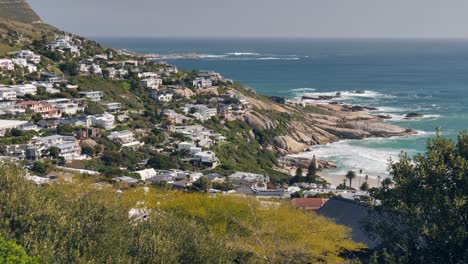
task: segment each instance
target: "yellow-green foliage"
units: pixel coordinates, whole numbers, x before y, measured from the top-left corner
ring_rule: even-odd
[[[112,187],[98,186],[89,180],[75,178],[73,182],[64,182],[38,188],[22,176],[23,172],[14,164],[0,164],[0,233],[22,246],[29,255],[39,256],[44,263],[237,263],[344,263],[339,253],[360,249],[358,245],[349,240],[349,230],[314,214],[307,214],[296,210],[283,203],[259,202],[252,199],[229,196],[211,197],[207,195],[165,191],[151,188],[125,189],[121,195]],[[148,214],[146,220],[130,219],[128,213],[131,208],[140,208]]]
[[[275,263],[304,263],[315,262],[338,263],[345,261],[338,256],[345,250],[351,251],[360,249],[361,245],[351,242],[349,230],[313,213],[308,213],[292,208],[289,203],[283,202],[258,201],[254,199],[231,196],[222,196],[213,197],[202,194],[197,194],[178,192],[163,192],[152,189],[145,192],[141,190],[128,191],[124,195],[124,201],[129,205],[146,200],[143,207],[172,212],[177,216],[193,219],[197,222],[207,226],[215,234],[223,238],[228,248],[239,256],[248,256],[244,261],[255,263],[267,261]]]

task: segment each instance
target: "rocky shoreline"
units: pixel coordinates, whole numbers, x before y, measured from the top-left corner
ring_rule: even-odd
[[[303,109],[297,106],[280,104],[268,105],[252,97],[246,99],[253,105],[261,110],[268,110],[300,115],[300,120],[293,118],[287,122],[288,131],[287,135],[278,136],[274,138],[274,150],[280,154],[279,162],[283,172],[287,172],[292,175],[298,166],[306,169],[310,165],[311,158],[303,157],[295,155],[308,151],[314,146],[332,143],[348,139],[385,138],[415,135],[417,132],[413,130],[382,122],[392,117],[380,114],[371,114],[367,112],[377,110],[377,108],[362,106],[343,104],[336,102],[325,102],[342,96],[338,93],[334,96],[314,96],[315,100],[310,96],[305,96],[307,101],[300,100]],[[252,127],[259,130],[275,128],[275,121],[270,119],[267,115],[262,115],[257,112],[250,112],[245,117],[245,121]],[[334,168],[336,168],[336,164],[330,161],[322,160],[317,156],[319,168],[324,170]],[[409,113],[405,118],[419,118],[423,116],[416,113]],[[361,93],[366,93],[363,91],[355,91]]]

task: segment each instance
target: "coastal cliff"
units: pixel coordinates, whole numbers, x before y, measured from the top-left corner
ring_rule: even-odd
[[[244,117],[244,121],[257,133],[264,131],[275,135],[269,146],[282,156],[303,152],[313,146],[326,144],[346,139],[363,139],[373,137],[388,137],[405,136],[417,133],[412,130],[389,124],[383,123],[383,118],[376,115],[369,114],[363,111],[356,111],[356,108],[348,105],[337,104],[309,103],[302,107],[288,104],[281,104],[274,101],[268,97],[256,94],[250,90],[242,93],[245,98],[253,107],[252,111],[248,112]],[[365,110],[364,106],[358,110]]]

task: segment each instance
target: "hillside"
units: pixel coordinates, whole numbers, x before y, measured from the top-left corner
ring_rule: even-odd
[[[27,0],[0,0],[0,17],[6,19],[24,23],[42,23],[40,18],[34,11],[26,1]]]

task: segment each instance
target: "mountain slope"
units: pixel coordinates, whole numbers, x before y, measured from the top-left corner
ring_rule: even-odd
[[[37,15],[26,1],[27,0],[0,0],[0,18],[12,20],[24,23],[40,23],[42,22],[39,16]]]

